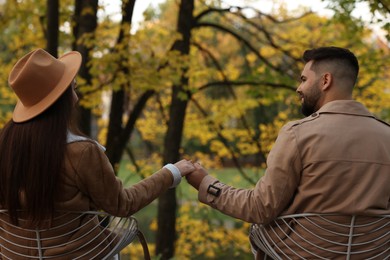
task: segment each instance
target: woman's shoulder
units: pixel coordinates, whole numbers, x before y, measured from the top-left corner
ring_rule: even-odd
[[[68,132],[67,139],[67,144],[71,147],[78,150],[83,150],[89,147],[96,147],[104,151],[106,150],[104,146],[101,145],[101,144],[94,140],[84,136],[74,134],[70,132]]]

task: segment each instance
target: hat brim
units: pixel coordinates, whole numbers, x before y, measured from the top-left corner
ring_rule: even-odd
[[[65,68],[64,73],[62,77],[57,84],[53,89],[46,97],[36,104],[26,107],[19,99],[14,109],[13,116],[13,121],[19,123],[27,121],[37,116],[42,113],[54,103],[65,91],[70,85],[73,80],[77,74],[81,64],[82,60],[81,53],[74,51],[72,51],[65,54],[57,59],[65,64]]]

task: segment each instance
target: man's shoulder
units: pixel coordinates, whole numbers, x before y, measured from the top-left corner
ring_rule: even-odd
[[[389,127],[390,127],[390,124],[387,122],[380,119],[376,117],[374,117],[377,121]]]
[[[304,118],[286,123],[283,128],[285,129],[283,130],[291,130],[295,128],[295,129],[301,127],[308,127],[312,126],[312,123],[318,124],[319,123],[329,123],[329,121],[326,121],[320,120],[323,116],[324,115],[329,115],[329,113],[315,112],[312,114]],[[384,126],[390,127],[390,125],[388,122],[384,121],[373,115],[369,115],[369,116],[364,115],[363,117],[368,117],[375,120]],[[332,118],[339,118],[340,115],[346,115],[342,113],[330,113],[332,116]]]
[[[288,122],[284,127],[284,128],[289,129],[300,126],[313,121],[319,118],[321,114],[316,112],[312,114],[311,115],[301,119],[293,121]]]

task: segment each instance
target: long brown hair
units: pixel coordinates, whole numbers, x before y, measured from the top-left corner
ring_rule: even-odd
[[[67,133],[72,121],[73,100],[72,87],[69,87],[59,99],[44,112],[38,116],[28,121],[22,123],[8,122],[2,130],[0,134],[0,202],[2,207],[8,210],[11,220],[14,224],[18,224],[19,210],[23,210],[32,224],[40,225],[45,219],[49,219],[53,215],[54,209],[54,202],[57,195],[60,174],[63,170],[66,145]]]

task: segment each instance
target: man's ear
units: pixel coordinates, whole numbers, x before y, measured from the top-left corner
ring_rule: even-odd
[[[331,73],[329,72],[327,72],[323,74],[321,81],[321,88],[324,92],[325,91],[329,90],[333,82],[333,77]]]

